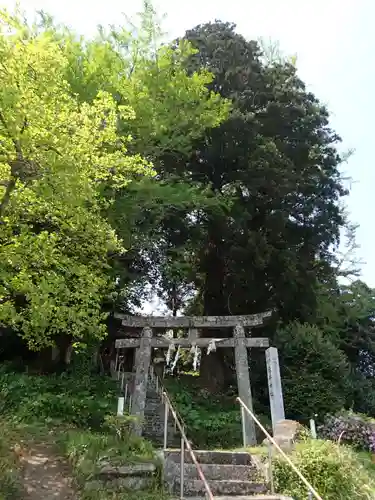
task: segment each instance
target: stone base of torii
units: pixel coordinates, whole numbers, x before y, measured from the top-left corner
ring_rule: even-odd
[[[159,317],[151,316],[147,317],[116,314],[117,318],[122,320],[122,325],[129,329],[141,329],[141,334],[140,338],[117,339],[115,345],[116,349],[136,348],[135,377],[131,413],[143,419],[146,400],[148,374],[150,366],[153,348],[169,348],[171,344],[182,348],[196,346],[200,348],[207,347],[214,342],[217,347],[233,347],[235,351],[235,359],[238,389],[238,394],[242,401],[253,411],[252,395],[249,371],[247,348],[267,348],[266,357],[271,413],[273,427],[281,420],[285,419],[280,372],[277,349],[269,346],[268,338],[245,337],[245,328],[251,328],[262,325],[265,319],[271,317],[271,311],[262,314],[235,316]],[[249,446],[256,444],[256,438],[255,425],[252,419],[243,415],[244,445]],[[207,329],[233,328],[233,338],[205,338],[199,337],[198,330]],[[186,329],[189,334],[188,338],[170,339],[163,337],[153,337],[153,331],[164,331],[173,329]]]

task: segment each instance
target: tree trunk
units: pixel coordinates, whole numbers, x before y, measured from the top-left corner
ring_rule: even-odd
[[[220,238],[221,232],[215,220],[212,218],[209,231],[209,250],[206,255],[202,266],[206,276],[203,297],[204,311],[204,315],[217,316],[228,314],[226,295],[224,291],[225,269],[225,262],[221,245]],[[202,383],[210,392],[220,392],[226,387],[226,383],[230,374],[226,368],[225,357],[227,349],[219,348],[209,354],[202,353],[200,372]],[[204,329],[201,333],[203,337],[214,337],[218,338],[232,335],[228,330]]]

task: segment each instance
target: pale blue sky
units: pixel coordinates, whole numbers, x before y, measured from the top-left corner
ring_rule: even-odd
[[[170,0],[158,0],[153,3],[160,13],[166,13],[165,30],[172,36],[178,35],[197,24],[216,19],[235,22],[240,33],[249,38],[268,37],[279,41],[283,52],[298,55],[297,64],[302,78],[323,102],[327,104],[332,114],[332,125],[343,138],[343,149],[355,148],[355,153],[343,170],[354,179],[347,202],[352,221],[361,224],[356,237],[360,246],[358,257],[364,260],[363,277],[370,285],[375,286],[375,256],[373,252],[375,237],[370,205],[375,209],[375,171],[372,165],[373,125],[375,118],[375,100],[372,94],[375,77],[374,57],[375,40],[372,34],[375,15],[375,2],[371,0],[257,0],[192,0],[181,2]],[[29,11],[41,8],[52,14],[60,21],[71,26],[83,34],[93,33],[97,24],[121,23],[121,12],[132,15],[141,9],[141,0],[124,1],[116,0],[65,0],[60,3],[55,0],[22,0],[21,5]],[[13,7],[16,2],[11,0],[0,0],[2,6]]]

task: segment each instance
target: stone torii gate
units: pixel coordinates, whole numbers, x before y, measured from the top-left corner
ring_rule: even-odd
[[[131,413],[143,419],[146,400],[148,372],[153,348],[169,348],[171,344],[182,348],[196,346],[200,348],[205,347],[214,342],[217,347],[233,347],[235,351],[235,361],[239,396],[248,407],[253,410],[251,385],[250,381],[247,348],[269,348],[269,338],[245,337],[245,327],[251,328],[262,325],[265,319],[271,316],[271,311],[259,314],[236,316],[157,317],[151,316],[146,317],[115,314],[116,319],[121,319],[124,327],[142,330],[140,338],[117,339],[115,343],[116,349],[131,348],[136,348],[135,366],[136,370]],[[274,414],[274,409],[272,387],[272,379],[280,378],[278,367],[278,359],[275,366],[275,349],[271,347],[268,351],[272,350],[272,374],[269,368],[270,351],[266,357],[269,380],[272,420],[282,420],[284,411],[278,400],[278,415]],[[233,338],[200,338],[198,332],[201,328],[219,329],[233,327]],[[243,426],[245,444],[250,445],[256,444],[255,424],[252,419],[244,417]],[[169,339],[161,336],[153,337],[153,330],[164,330],[183,329],[188,330],[188,338]]]

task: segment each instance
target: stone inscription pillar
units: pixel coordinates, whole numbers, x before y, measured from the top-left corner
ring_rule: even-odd
[[[143,330],[139,348],[137,349],[136,362],[137,363],[136,370],[132,403],[131,410],[131,414],[138,417],[139,419],[135,426],[134,430],[138,435],[142,435],[142,428],[146,401],[148,376],[151,358],[152,348],[152,329],[146,326]]]
[[[248,357],[245,333],[243,326],[237,325],[234,329],[233,333],[234,339],[235,356],[238,392],[239,396],[246,406],[253,412],[252,396],[249,372]],[[255,424],[253,420],[246,412],[242,412],[243,418],[246,420],[243,422],[244,438],[244,446],[252,446],[256,444],[256,435]]]
[[[280,371],[278,354],[278,350],[274,347],[271,347],[266,350],[266,358],[268,382],[269,393],[271,414],[273,430],[275,433],[275,426],[280,421],[285,420],[285,415],[283,397]]]

